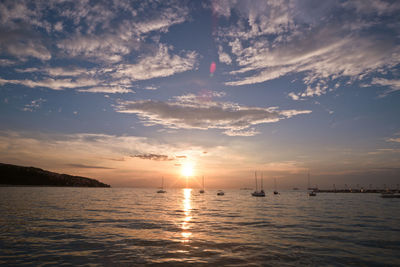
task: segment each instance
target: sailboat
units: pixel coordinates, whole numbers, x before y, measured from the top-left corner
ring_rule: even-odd
[[[309,190],[316,191],[319,189],[316,187],[311,187],[310,182],[310,174],[308,171],[308,186],[307,189]]]
[[[156,192],[159,193],[166,193],[166,191],[164,189],[164,177],[162,177],[162,183],[161,188]]]
[[[310,190],[312,190],[307,194],[310,196],[316,196],[316,191],[319,189],[316,187],[311,187],[310,184],[310,174],[308,171],[308,184],[307,189]]]
[[[274,193],[273,191],[274,195],[276,195],[280,193],[277,191],[276,178],[274,178]]]
[[[201,193],[205,193],[204,186],[204,175],[202,178],[202,189],[198,192]]]
[[[263,189],[263,180],[261,177],[261,189],[259,192],[258,189],[257,178],[257,174],[255,171],[255,177],[256,189],[252,194],[251,192],[252,196],[259,197],[265,197],[265,193]]]

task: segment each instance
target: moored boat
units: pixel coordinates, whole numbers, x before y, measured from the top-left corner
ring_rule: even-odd
[[[164,177],[162,177],[162,183],[161,188],[156,192],[159,193],[166,193],[166,191],[164,189]]]
[[[257,197],[265,197],[265,193],[263,189],[263,180],[261,177],[261,188],[258,192],[257,176],[257,174],[255,171],[255,176],[256,190],[252,193],[251,194],[252,196]]]

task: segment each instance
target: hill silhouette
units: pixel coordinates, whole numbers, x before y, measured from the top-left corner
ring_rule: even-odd
[[[108,185],[91,178],[61,174],[44,170],[39,168],[31,167],[27,167],[8,164],[0,163],[0,185],[16,185],[20,186],[24,185],[35,186],[60,186],[83,187],[111,187]]]

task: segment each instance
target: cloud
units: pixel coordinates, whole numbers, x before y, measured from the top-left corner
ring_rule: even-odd
[[[259,133],[252,128],[253,125],[275,122],[301,114],[310,114],[311,110],[279,110],[276,108],[267,108],[240,106],[239,104],[227,102],[218,102],[210,100],[201,101],[196,95],[186,95],[175,98],[175,102],[166,102],[150,100],[128,101],[120,101],[117,110],[119,112],[136,114],[139,118],[146,126],[157,125],[163,125],[164,127],[176,129],[220,129],[224,130],[224,134],[232,136],[252,136]]]
[[[396,66],[400,60],[400,46],[396,46],[393,40],[383,40],[361,37],[349,37],[339,38],[338,34],[331,30],[323,29],[321,31],[297,38],[283,47],[270,48],[267,44],[260,41],[256,43],[255,47],[244,48],[240,53],[236,59],[240,67],[239,69],[230,73],[240,75],[256,71],[256,74],[252,74],[231,82],[225,84],[234,86],[258,83],[278,78],[293,73],[305,73],[304,83],[309,85],[316,81],[321,80],[334,79],[340,77],[347,77],[353,79],[361,79],[366,75],[373,73],[379,70],[390,69]],[[325,93],[320,91],[317,95]]]
[[[146,90],[156,90],[159,88],[155,86],[147,86],[143,88]]]
[[[46,102],[46,100],[41,98],[35,100],[33,100],[28,104],[25,105],[23,109],[23,111],[28,111],[32,112],[40,108],[42,104],[42,103]]]
[[[357,13],[362,13],[367,14],[376,13],[379,15],[394,13],[400,9],[400,3],[395,1],[391,3],[387,1],[377,0],[352,0],[354,1],[350,1],[343,3],[343,6],[350,9],[355,9]]]
[[[133,41],[129,42],[127,40],[123,41],[117,35],[113,34],[105,34],[97,36],[90,36],[82,35],[74,36],[69,39],[61,40],[57,45],[58,48],[65,51],[69,56],[74,57],[84,57],[90,60],[96,60],[108,62],[112,63],[121,61],[122,57],[130,53],[132,47],[137,46],[137,42]]]
[[[0,59],[0,66],[11,66],[17,64],[17,62],[12,60],[6,59]]]
[[[291,92],[287,95],[291,98],[293,99],[291,100],[296,100],[294,101],[299,100],[300,100],[300,97],[296,94],[292,92]]]
[[[135,157],[143,159],[159,161],[172,161],[173,159],[168,157],[167,155],[150,154],[138,154],[130,157]]]
[[[2,1],[0,4],[0,51],[15,57],[23,61],[30,57],[36,58],[45,61],[51,59],[51,54],[43,41],[42,36],[35,28],[41,28],[46,29],[49,27],[49,23],[44,20],[40,14],[41,12],[35,4],[31,3],[31,7],[27,6],[30,4],[20,1]]]
[[[222,46],[219,46],[218,53],[219,57],[219,61],[222,63],[224,63],[228,65],[231,65],[232,61],[231,57],[226,53],[223,50]]]
[[[90,73],[92,72],[84,68],[74,67],[47,67],[43,68],[31,67],[33,68],[19,69],[15,69],[16,72],[23,73],[28,73],[41,72],[53,77],[65,77],[72,76],[74,77]]]
[[[80,164],[76,164],[70,163],[72,164],[66,164],[66,166],[67,166],[75,168],[93,169],[115,169],[113,168],[101,166],[96,166]]]
[[[124,79],[111,79],[107,73],[110,72],[110,69],[95,69],[89,70],[84,68],[74,67],[46,67],[42,68],[32,67],[34,68],[16,69],[16,72],[23,73],[32,73],[46,75],[50,77],[38,81],[26,80],[10,80],[0,79],[0,84],[10,83],[14,84],[18,84],[30,87],[46,87],[55,90],[60,90],[68,88],[74,89],[78,92],[93,93],[135,93],[131,88],[130,90],[131,84],[130,80]],[[96,79],[96,77],[100,76],[109,81],[99,80]],[[66,77],[73,77],[71,78],[64,78]]]
[[[213,12],[224,16],[229,17],[233,11],[240,18],[240,23],[230,28],[222,28],[219,33],[224,36],[235,37],[239,37],[243,39],[248,39],[267,34],[278,34],[292,27],[293,19],[293,1],[275,1],[253,0],[247,0],[243,1],[224,1],[221,3],[212,4],[212,8]]]
[[[0,78],[0,85],[7,84],[17,84],[22,85],[33,88],[38,87],[45,87],[54,90],[61,90],[69,88],[77,88],[90,86],[97,85],[100,81],[88,78],[68,79],[56,79],[50,78],[38,81],[28,80],[8,80]]]
[[[0,52],[2,52],[13,56],[21,60],[26,60],[26,58],[31,57],[46,61],[51,59],[51,53],[43,43],[39,36],[27,32],[25,29],[12,31],[13,30],[5,30],[0,28]]]
[[[117,0],[109,1],[97,1],[93,3],[86,1],[75,1],[71,2],[59,1],[54,2],[18,1],[5,0],[0,3],[0,52],[14,56],[21,60],[25,60],[29,57],[37,58],[43,61],[52,59],[52,55],[63,58],[73,58],[81,60],[113,64],[124,60],[126,56],[134,57],[146,51],[149,45],[158,45],[159,40],[153,35],[167,32],[171,26],[185,22],[189,17],[189,7],[177,1],[164,1],[160,4],[156,1],[147,1],[139,3],[127,2]]]
[[[160,43],[157,50],[154,55],[150,55],[145,57],[140,60],[135,64],[122,64],[118,67],[116,72],[113,76],[117,78],[128,78],[134,81],[152,79],[152,78],[165,77],[170,76],[174,74],[184,72],[193,69],[195,65],[197,57],[197,53],[192,51],[193,52],[186,52],[183,56],[175,55],[171,55],[169,52],[169,47]]]
[[[391,93],[395,92],[400,90],[400,80],[392,80],[381,78],[373,78],[372,82],[370,83],[373,85],[378,85],[388,87],[391,89],[384,91],[381,95],[380,93],[380,97],[384,97]]]
[[[93,87],[85,89],[77,89],[78,92],[95,93],[134,93],[134,91],[130,89],[118,86],[100,86],[96,87]]]
[[[369,152],[366,154],[371,155],[376,155],[391,154],[395,154],[400,153],[400,149],[392,148],[382,148],[378,149],[374,150],[376,151]]]
[[[386,139],[387,142],[393,142],[400,143],[400,137],[394,137]],[[400,132],[399,132],[395,134],[395,136],[399,136],[400,134]]]
[[[302,98],[320,96],[336,88],[329,88],[328,83],[335,80],[344,79],[349,83],[393,71],[398,65],[400,61],[400,46],[397,39],[399,23],[391,17],[382,15],[393,14],[400,9],[400,4],[394,2],[380,1],[352,1],[341,3],[333,1],[325,1],[321,2],[289,0],[285,1],[254,1],[232,1],[214,5],[213,12],[225,17],[230,23],[222,24],[218,33],[219,57],[223,55],[223,47],[230,47],[229,59],[220,58],[221,62],[232,64],[229,80],[224,83],[229,86],[240,86],[261,83],[290,75],[299,74],[303,76],[303,81],[306,88],[303,92],[293,92],[289,97]],[[376,29],[384,29],[385,33]],[[340,12],[340,16],[334,15]]]
[[[72,57],[84,57],[88,60],[93,61],[100,61],[110,63],[116,63],[122,61],[124,57],[135,51],[143,52],[148,45],[145,41],[150,34],[155,32],[164,33],[173,25],[182,23],[188,18],[188,8],[170,1],[156,7],[157,3],[142,3],[140,7],[129,4],[122,6],[114,1],[115,9],[111,11],[107,4],[102,3],[90,8],[86,6],[81,8],[90,11],[84,12],[70,10],[64,15],[74,18],[78,25],[84,21],[90,27],[62,40],[57,43],[57,47],[62,50],[68,55]],[[127,19],[115,19],[122,14]],[[128,10],[131,12],[122,12],[122,10]],[[96,31],[100,27],[103,31]],[[116,25],[110,25],[110,21]]]

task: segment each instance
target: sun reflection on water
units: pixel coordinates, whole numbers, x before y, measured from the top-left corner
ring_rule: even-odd
[[[189,242],[189,240],[192,235],[190,231],[190,222],[192,218],[191,213],[192,208],[191,203],[191,193],[192,189],[184,188],[186,189],[183,189],[184,196],[183,203],[183,209],[185,217],[183,219],[181,227],[182,231],[181,234],[183,243]]]

